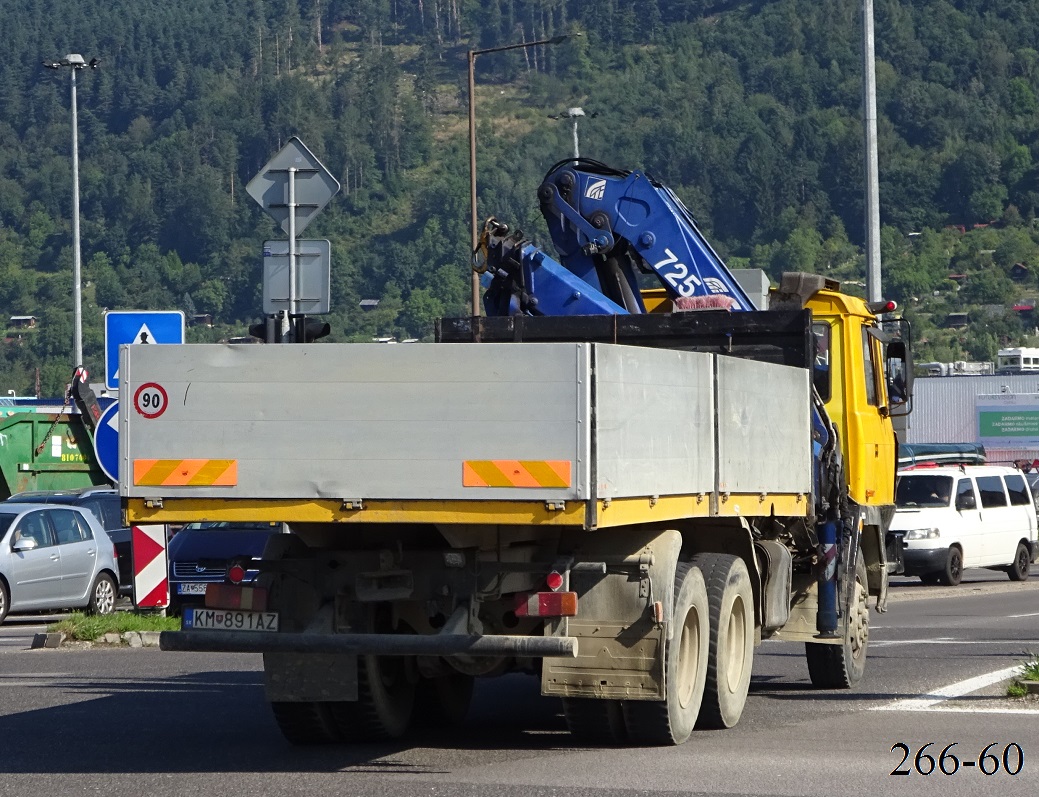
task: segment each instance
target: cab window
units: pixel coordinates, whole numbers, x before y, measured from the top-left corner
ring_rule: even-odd
[[[831,360],[830,356],[831,344],[831,328],[828,323],[812,323],[811,327],[815,351],[815,357],[813,367],[813,384],[823,402],[829,401],[831,397]]]
[[[956,508],[960,510],[965,509],[976,509],[976,501],[972,479],[965,478],[958,481],[956,496]]]
[[[866,327],[862,327],[862,340],[864,371],[865,393],[868,404],[872,406],[879,406],[879,404],[876,381],[876,371],[873,353],[872,337]]]
[[[952,492],[952,476],[919,474],[901,476],[898,480],[896,491],[896,506],[900,508],[929,507],[947,507],[950,503]]]

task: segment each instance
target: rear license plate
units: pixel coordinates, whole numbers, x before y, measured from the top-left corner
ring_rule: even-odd
[[[196,609],[184,610],[182,629],[217,630],[278,631],[279,614],[275,612],[258,612],[216,609]]]
[[[177,585],[177,593],[183,595],[187,594],[192,595],[205,595],[208,585],[204,583],[181,583]]]

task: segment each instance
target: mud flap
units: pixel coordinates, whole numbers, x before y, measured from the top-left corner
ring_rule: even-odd
[[[567,635],[579,639],[577,658],[545,658],[542,673],[542,694],[568,697],[661,701],[665,697],[664,644],[672,629],[674,579],[683,537],[676,530],[637,532],[627,529],[574,537],[571,549],[577,568],[570,571],[570,590],[578,592],[578,614],[567,622]]]

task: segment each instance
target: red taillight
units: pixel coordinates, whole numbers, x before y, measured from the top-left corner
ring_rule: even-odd
[[[576,616],[578,603],[576,592],[538,592],[536,593],[519,593],[514,596],[514,614],[518,617],[545,617]]]
[[[235,563],[228,568],[227,575],[228,580],[235,584],[241,584],[244,580],[246,576],[246,570],[242,565]]]
[[[556,571],[552,571],[547,576],[545,580],[547,585],[550,590],[555,591],[559,590],[564,585],[564,579],[563,575]]]

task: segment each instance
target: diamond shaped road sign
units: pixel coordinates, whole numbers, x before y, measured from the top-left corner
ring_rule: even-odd
[[[293,182],[295,213],[295,233],[298,237],[304,229],[340,189],[340,184],[298,137],[292,137],[284,147],[276,154],[246,186],[246,191],[280,226],[285,233],[289,235],[289,189],[290,175]]]

